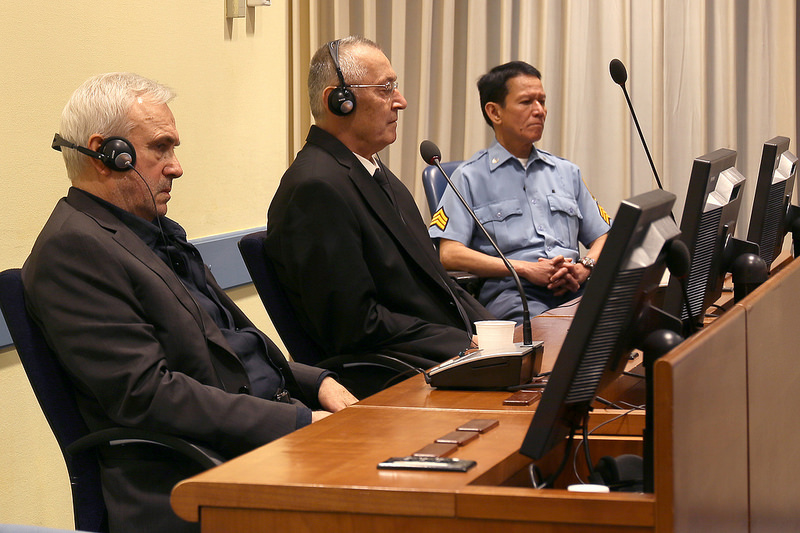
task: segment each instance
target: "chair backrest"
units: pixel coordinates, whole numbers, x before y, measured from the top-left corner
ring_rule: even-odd
[[[103,499],[97,458],[94,452],[89,451],[72,455],[65,450],[71,443],[90,432],[80,414],[74,395],[74,387],[53,352],[46,343],[43,333],[26,311],[24,295],[20,269],[10,269],[0,273],[0,305],[14,344],[32,388],[60,448],[67,466],[72,491],[74,516],[76,529],[90,531],[107,531],[105,503]]]
[[[241,255],[250,274],[255,287],[281,339],[294,360],[305,364],[314,365],[324,360],[327,356],[323,349],[314,341],[310,338],[300,323],[292,305],[285,291],[279,281],[273,265],[265,253],[264,246],[267,231],[260,231],[243,236],[238,243]]]
[[[429,165],[423,170],[422,179],[428,205],[431,216],[435,213],[439,202],[448,184],[446,179],[436,165]],[[453,171],[464,161],[450,161],[441,163],[442,168],[447,172],[448,176],[452,176]]]

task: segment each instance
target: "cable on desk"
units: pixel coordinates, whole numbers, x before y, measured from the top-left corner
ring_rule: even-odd
[[[627,371],[623,371],[623,373],[622,374],[626,376],[638,378],[643,379],[646,377],[644,375],[638,374],[631,372]]]
[[[587,433],[584,436],[584,440],[578,443],[573,459],[573,471],[577,480],[582,484],[586,483],[579,474],[577,468],[577,459],[581,445],[585,445],[588,449],[588,437],[596,431],[606,425],[627,416],[634,411],[645,408],[645,405],[632,406],[634,405],[626,404],[630,407],[627,411],[616,416],[599,424]],[[594,468],[589,457],[588,452],[586,455],[589,466],[589,472],[592,473]]]
[[[622,409],[624,408],[615,403],[605,399],[599,396],[595,396],[595,400],[603,404],[608,407],[610,407],[616,409]]]
[[[504,390],[510,392],[514,392],[522,390],[526,390],[546,388],[547,383],[546,379],[537,383],[534,383],[534,380],[542,378],[547,377],[552,373],[548,371],[549,372],[543,372],[533,376],[531,381],[527,383],[513,386],[506,387]]]
[[[552,474],[535,488],[544,488],[551,487],[563,470],[569,458],[573,443],[575,434],[575,428],[573,427],[570,432],[562,460],[555,472]]]
[[[383,385],[383,390],[399,382],[407,377],[407,376],[417,374],[424,373],[423,369],[414,368],[412,369],[408,369],[397,374],[389,378]]]

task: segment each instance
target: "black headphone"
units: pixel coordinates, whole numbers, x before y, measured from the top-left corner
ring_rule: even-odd
[[[643,460],[641,456],[630,454],[625,454],[615,457],[605,456],[600,459],[595,467],[589,481],[592,483],[608,486],[612,491],[633,492],[642,492],[643,488]]]
[[[328,100],[328,106],[332,113],[339,116],[345,116],[351,113],[356,107],[356,100],[354,95],[345,82],[340,66],[338,57],[339,39],[328,43],[329,52],[333,60],[334,64],[340,83],[329,95]]]
[[[120,137],[109,137],[103,141],[98,151],[91,150],[68,141],[56,133],[51,146],[54,150],[61,151],[62,147],[74,149],[86,155],[100,160],[109,168],[116,171],[125,171],[135,166],[136,160],[136,155],[134,147],[127,139]]]

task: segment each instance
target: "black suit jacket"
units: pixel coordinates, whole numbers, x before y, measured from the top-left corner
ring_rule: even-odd
[[[245,394],[250,384],[242,364],[210,317],[195,301],[171,269],[137,236],[98,202],[72,188],[67,198],[59,201],[21,271],[29,310],[76,385],[80,410],[91,430],[122,425],[173,434],[201,443],[229,457],[248,451],[296,429],[299,404],[277,403]],[[134,452],[123,458],[106,458],[101,472],[112,531],[176,531],[181,524],[168,505],[170,487],[191,472],[171,460]],[[276,346],[269,342],[269,357],[295,378],[300,387],[291,394],[310,399],[309,407],[317,407],[319,369],[287,362]],[[239,326],[254,326],[249,320],[207,273],[211,286]]]
[[[336,138],[316,126],[312,126],[306,144],[283,177],[268,211],[266,250],[305,328],[330,354],[384,353],[394,355],[419,366],[430,366],[453,356],[470,345],[473,321],[492,317],[481,305],[449,278],[442,265],[412,196],[403,184],[386,168],[391,191],[388,195],[348,148]]]

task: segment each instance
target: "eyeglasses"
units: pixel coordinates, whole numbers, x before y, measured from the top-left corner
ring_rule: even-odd
[[[381,88],[387,95],[391,95],[394,91],[398,89],[399,82],[395,80],[396,81],[388,81],[384,84],[361,84],[347,85],[348,88],[367,88],[372,87]]]

